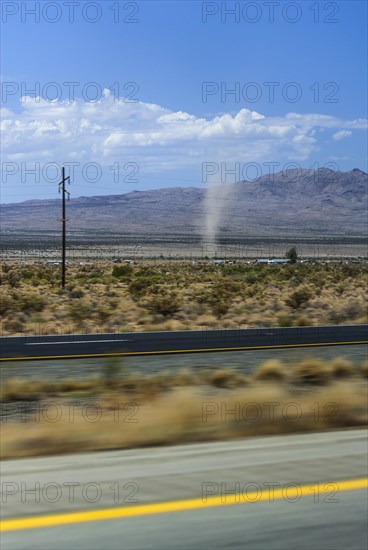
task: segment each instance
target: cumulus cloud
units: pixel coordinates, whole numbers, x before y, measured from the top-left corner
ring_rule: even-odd
[[[332,137],[334,141],[338,141],[345,138],[350,137],[352,134],[352,132],[348,130],[342,130],[335,133],[334,133]]]
[[[209,118],[199,117],[183,111],[174,112],[159,105],[145,102],[132,102],[118,101],[106,92],[99,102],[72,101],[46,101],[40,98],[23,97],[19,113],[6,108],[2,112],[3,161],[23,161],[65,162],[70,160],[91,161],[105,163],[135,161],[148,171],[156,172],[196,165],[206,161],[225,162],[258,162],[283,159],[304,162],[318,147],[318,132],[324,129],[337,128],[333,138],[338,140],[351,135],[351,131],[366,127],[366,121],[359,119],[350,121],[327,115],[290,113],[283,117],[268,117],[260,113],[243,108],[234,115],[227,113]]]

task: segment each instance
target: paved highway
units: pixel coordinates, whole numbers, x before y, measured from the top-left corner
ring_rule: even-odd
[[[255,438],[245,440],[52,457],[10,460],[2,462],[2,549],[126,549],[248,548],[258,550],[284,550],[297,548],[303,550],[365,550],[367,546],[367,434],[365,429],[322,433]]]
[[[32,359],[52,359],[65,358],[96,357],[114,355],[148,355],[168,353],[187,353],[192,352],[248,350],[263,349],[368,343],[368,325],[351,325],[347,326],[325,326],[251,329],[228,330],[212,330],[160,332],[134,332],[103,334],[78,334],[58,336],[36,336],[4,337],[0,338],[1,352],[1,361]]]

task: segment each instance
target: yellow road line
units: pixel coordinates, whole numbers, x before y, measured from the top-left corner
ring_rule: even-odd
[[[23,361],[41,359],[75,359],[82,358],[105,357],[123,356],[146,355],[157,355],[187,353],[215,352],[228,351],[242,351],[249,350],[272,349],[277,349],[301,347],[309,347],[347,345],[355,345],[368,344],[368,340],[364,340],[362,341],[334,342],[304,343],[306,344],[288,344],[257,346],[226,347],[222,348],[203,348],[183,350],[162,350],[152,351],[130,352],[115,352],[95,354],[78,354],[50,356],[30,356],[3,358],[0,358],[0,362],[11,361]]]
[[[199,498],[167,502],[95,510],[91,511],[84,511],[43,516],[12,519],[1,521],[0,532],[47,527],[108,520],[165,513],[178,512],[222,506],[264,501],[272,502],[276,500],[285,499],[285,488],[262,491],[260,496],[258,491],[246,494],[238,493],[207,497],[206,500]],[[368,487],[368,477],[354,480],[320,483],[318,485],[318,495],[328,493],[335,496],[340,492],[353,490],[364,489]],[[291,486],[287,487],[287,499],[291,500],[297,498],[316,495],[316,484],[295,487]]]

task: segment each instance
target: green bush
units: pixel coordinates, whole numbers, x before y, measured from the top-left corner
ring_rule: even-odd
[[[214,315],[218,317],[221,317],[226,314],[229,310],[229,306],[230,306],[229,302],[226,301],[220,297],[217,298],[219,299],[213,298],[211,305],[211,308]]]
[[[253,284],[258,281],[258,276],[253,272],[249,272],[245,277],[245,281],[249,284]]]
[[[29,314],[42,311],[47,304],[46,298],[38,294],[32,293],[17,293],[14,290],[11,294],[7,295],[5,294],[1,296],[0,301],[0,314],[5,315],[3,314],[10,313],[21,312]]]
[[[80,289],[73,289],[72,291],[71,289],[69,296],[73,299],[78,299],[83,297],[84,295],[84,291]]]
[[[289,259],[292,264],[296,263],[298,256],[297,250],[295,246],[293,246],[288,249],[285,255],[285,258]]]
[[[0,314],[3,315],[14,310],[15,308],[16,301],[12,298],[12,296],[5,294],[4,294],[0,296]]]
[[[94,269],[89,273],[88,280],[95,283],[103,282],[104,276],[103,271],[99,269]]]
[[[113,304],[109,303],[105,305],[107,306],[98,306],[94,311],[95,315],[97,316],[99,321],[102,323],[106,322],[111,316],[113,312],[114,307],[108,307],[112,305]]]
[[[72,302],[68,304],[68,312],[71,319],[75,322],[79,324],[81,323],[91,316],[93,312],[93,305],[89,302],[88,302],[83,299],[79,299]]]
[[[181,302],[177,294],[171,291],[172,292],[165,292],[154,296],[150,298],[146,305],[148,310],[156,314],[160,314],[166,317],[170,317],[179,311],[181,306]]]
[[[34,272],[32,270],[28,269],[22,271],[22,275],[23,279],[28,280],[29,280],[33,279],[34,275]]]
[[[217,280],[207,293],[202,296],[202,300],[210,306],[214,315],[221,317],[227,313],[234,298],[239,294],[243,293],[244,289],[242,282],[222,278]]]
[[[20,281],[21,281],[21,277],[20,273],[15,270],[10,270],[7,274],[7,281],[10,287],[15,288],[19,287]]]
[[[138,297],[138,298],[144,295],[152,285],[153,284],[150,278],[148,277],[138,277],[140,278],[133,279],[129,284],[129,290],[130,294],[134,297]]]
[[[133,273],[133,269],[131,266],[127,265],[117,265],[113,267],[112,276],[115,277],[119,278],[123,277],[127,277],[127,278],[131,277],[132,273]]]
[[[19,295],[16,300],[19,310],[25,313],[31,313],[38,312],[42,311],[47,304],[46,298],[38,294],[32,293],[28,293]]]
[[[309,300],[311,296],[311,290],[305,287],[302,287],[293,292],[285,301],[286,305],[294,309],[299,309],[301,306],[306,304]]]

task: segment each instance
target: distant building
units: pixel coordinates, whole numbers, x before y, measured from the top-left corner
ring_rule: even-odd
[[[290,260],[285,258],[277,258],[273,259],[265,258],[259,258],[261,259],[257,259],[256,263],[258,264],[269,265],[284,265],[290,263]]]
[[[272,264],[278,264],[282,265],[290,263],[290,259],[282,258],[280,259],[271,259],[270,262]]]
[[[214,265],[212,264],[216,265],[233,264],[237,262],[235,260],[225,259],[214,259],[212,260],[211,260],[207,263]]]

